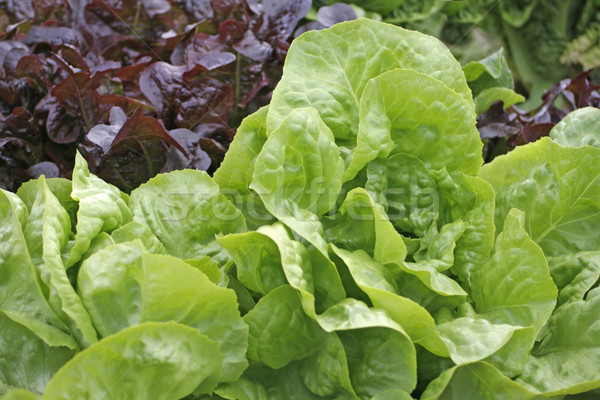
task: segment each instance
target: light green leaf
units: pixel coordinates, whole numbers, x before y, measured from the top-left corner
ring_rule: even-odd
[[[559,308],[553,315],[549,323],[549,333],[533,351],[526,364],[524,372],[517,378],[517,382],[547,395],[560,395],[581,393],[591,390],[600,388],[600,330],[598,322],[598,314],[600,310],[600,289],[596,288],[588,294],[587,299],[569,303]]]
[[[48,178],[46,182],[50,190],[57,198],[63,207],[69,214],[72,223],[72,227],[74,231],[77,218],[78,202],[71,198],[72,186],[72,181],[64,178]],[[30,211],[37,195],[37,180],[31,180],[22,184],[17,191],[17,195],[21,198]]]
[[[158,175],[136,189],[131,194],[130,202],[134,221],[148,226],[152,232],[164,246],[168,254],[185,259],[199,258],[205,255],[209,256],[221,266],[227,262],[228,256],[215,240],[215,235],[242,232],[246,231],[246,224],[242,214],[224,195],[220,194],[218,185],[204,171],[192,170],[183,170]]]
[[[32,393],[28,391],[21,389],[15,389],[10,391],[1,398],[3,400],[39,400],[39,397]]]
[[[255,307],[244,316],[244,321],[250,326],[249,337],[248,358],[261,362],[272,368],[277,369],[289,364],[291,361],[301,359],[308,356],[314,352],[325,338],[326,334],[321,328],[318,323],[309,317],[303,310],[300,295],[295,289],[287,285],[283,285],[271,291],[259,300]]]
[[[512,207],[525,211],[524,227],[534,241],[543,249],[546,256],[557,256],[585,251],[595,251],[600,249],[600,237],[597,233],[600,220],[600,149],[585,147],[578,148],[564,147],[547,138],[543,138],[538,141],[524,146],[520,146],[506,155],[498,157],[482,168],[480,176],[490,183],[496,193],[496,207],[495,218],[496,226],[502,226],[503,221]]]
[[[383,264],[403,261],[407,253],[402,236],[398,233],[390,222],[383,208],[373,200],[367,191],[361,188],[355,188],[348,193],[338,212],[333,217],[325,217],[321,220],[324,227],[324,234],[327,241],[347,250],[364,250],[377,261]]]
[[[147,225],[136,222],[130,222],[113,231],[111,236],[115,243],[121,243],[138,239],[142,242],[144,246],[150,253],[161,254],[166,254],[166,250],[162,244],[150,230]]]
[[[223,362],[222,380],[236,380],[248,364],[245,358],[248,327],[242,322],[238,309],[235,295],[232,290],[220,287],[211,282],[203,273],[183,261],[170,256],[147,253],[140,242],[127,242],[102,250],[84,261],[79,272],[78,281],[79,292],[99,332],[103,337],[107,337],[125,328],[148,321],[166,322],[173,321],[196,328],[217,344],[225,358]]]
[[[218,243],[230,254],[235,262],[237,269],[237,278],[247,288],[257,293],[264,295],[279,286],[286,284],[286,279],[281,266],[281,256],[275,243],[268,237],[258,232],[245,232],[247,233],[231,234],[217,238]]]
[[[459,365],[446,371],[428,385],[420,400],[462,400],[466,399],[489,400],[527,400],[538,398],[535,394],[524,387],[505,376],[497,369],[488,363],[482,362],[474,362],[474,363]]]
[[[371,400],[413,400],[413,398],[409,394],[404,391],[397,389],[393,389],[383,392],[381,392],[371,398]]]
[[[62,366],[66,362],[75,355],[77,345],[71,337],[54,327],[32,319],[20,313],[0,311],[0,381],[8,385],[25,389],[38,394],[42,394],[49,380]]]
[[[371,79],[365,87],[360,100],[360,118],[356,148],[344,175],[344,180],[352,179],[363,167],[376,158],[384,158],[394,154],[404,154],[420,159],[428,169],[438,169],[445,168],[450,171],[459,171],[469,174],[476,174],[483,162],[481,153],[482,143],[477,130],[473,102],[465,99],[436,78],[408,69],[395,69]]]
[[[348,366],[348,362],[343,344],[336,333],[330,333],[325,338],[320,349],[308,357],[298,362],[303,382],[312,393],[325,398],[335,396],[336,399],[359,399],[353,389]]]
[[[428,170],[421,161],[413,157],[399,154],[386,159],[376,160],[370,163],[367,169],[368,179],[365,187],[372,195],[377,202],[385,206],[390,220],[402,231],[421,238],[429,231],[435,222],[440,230],[445,225],[461,220],[467,224],[465,230],[455,242],[453,273],[458,276],[463,284],[468,288],[470,273],[473,268],[486,262],[493,246],[494,234],[494,194],[491,186],[481,179],[457,172],[449,173],[444,169],[438,171]]]
[[[339,275],[335,266],[329,259],[322,256],[320,252],[315,249],[309,250],[301,243],[293,240],[281,224],[276,224],[259,228],[259,232],[270,238],[277,245],[281,258],[281,264],[287,280],[291,286],[298,290],[302,294],[304,308],[308,315],[315,318],[315,312],[320,312],[344,299],[346,295]]]
[[[597,283],[600,278],[600,252],[595,251],[583,252],[555,257],[549,257],[548,260],[551,276],[559,291],[558,305],[580,300],[583,300],[587,292]]]
[[[26,314],[37,320],[45,322],[60,329],[68,330],[50,307],[46,299],[42,287],[43,283],[38,276],[29,254],[19,217],[19,209],[14,207],[10,197],[4,191],[0,191],[0,309],[8,311],[14,311]]]
[[[370,308],[365,304],[357,300],[349,298],[328,309],[328,310],[319,316],[319,322],[326,331],[336,331],[342,341],[347,355],[350,378],[357,395],[362,398],[369,398],[383,391],[394,389],[410,392],[416,387],[416,351],[413,344],[400,325],[393,321],[385,311],[377,308]]]
[[[343,172],[343,162],[330,129],[324,124],[315,108],[299,108],[290,112],[280,124],[277,130],[273,131],[256,159],[254,172],[250,187],[257,192],[271,213],[277,217],[294,215],[292,204],[318,215],[324,214],[334,205],[341,188],[341,176]]]
[[[97,335],[90,318],[68,277],[61,255],[69,240],[71,233],[71,223],[67,212],[49,189],[44,178],[40,177],[37,182],[38,186],[36,198],[32,207],[25,231],[25,235],[31,255],[44,288],[44,293],[51,307],[64,324],[66,324],[80,346],[86,347],[97,341]]]
[[[249,189],[254,171],[254,165],[257,157],[267,139],[266,130],[266,118],[268,107],[263,107],[243,120],[237,130],[233,140],[229,147],[224,159],[213,175],[214,181],[221,187],[221,192],[241,210],[250,229],[254,230],[262,225],[274,222],[273,216],[268,212],[259,196]]]
[[[365,87],[370,80],[389,70],[399,68],[412,69],[440,80],[448,87],[460,94],[464,99],[470,101],[471,95],[460,66],[443,43],[431,37],[395,26],[365,19],[339,23],[326,30],[307,32],[293,42],[286,57],[283,77],[274,92],[267,116],[268,135],[278,128],[284,119],[294,108],[313,107],[318,111],[326,125],[331,129],[338,143],[348,140],[349,147],[354,147],[359,125],[359,103]]]
[[[130,327],[95,344],[89,348],[79,353],[69,362],[51,379],[42,399],[52,400],[56,399],[73,400],[89,399],[122,400],[144,400],[152,398],[158,400],[177,400],[191,394],[194,389],[213,379],[220,373],[223,357],[220,353],[218,344],[210,340],[197,329],[171,322],[163,323],[147,322],[138,326]]]
[[[90,173],[87,164],[81,155],[77,152],[73,174],[71,198],[79,202],[75,240],[68,260],[65,264],[67,268],[78,262],[87,250],[92,240],[101,232],[108,233],[126,223],[131,221],[131,213],[127,204],[127,197],[116,187],[107,183]]]
[[[556,303],[557,290],[550,275],[547,262],[542,251],[529,237],[523,226],[524,213],[514,209],[507,215],[502,233],[498,236],[491,260],[473,274],[471,295],[476,305],[476,311],[486,316],[490,321],[526,327],[531,326],[538,332],[549,318]]]
[[[523,228],[524,214],[517,210],[511,210],[506,219],[503,231],[497,238],[494,254],[489,262],[473,273],[471,298],[473,298],[478,314],[496,325],[505,324],[525,328],[515,334],[505,348],[493,358],[487,359],[509,376],[514,376],[522,371],[524,363],[534,343],[536,337],[549,318],[556,304],[557,290],[551,278],[546,260],[542,251],[529,237]]]
[[[494,324],[483,318],[471,318],[464,317],[455,319],[450,322],[439,324],[437,328],[449,350],[451,358],[457,365],[470,362],[482,360],[492,355],[507,344],[515,332],[522,328],[513,325],[501,324]]]
[[[473,94],[474,99],[485,90],[492,88],[501,88],[514,89],[514,84],[511,71],[504,55],[504,49],[502,48],[492,54],[478,61],[472,61],[463,66],[463,71]]]
[[[500,87],[494,87],[485,89],[474,98],[476,115],[479,116],[489,109],[495,101],[502,101],[504,110],[505,109],[517,103],[525,102],[525,98],[511,89]]]
[[[568,114],[557,124],[551,130],[549,136],[555,141],[563,146],[578,147],[589,145],[600,149],[600,109],[592,107],[585,107],[573,111]]]
[[[247,195],[249,192],[249,186],[252,180],[256,158],[261,151],[267,139],[266,128],[266,120],[268,105],[245,118],[237,130],[233,140],[227,152],[223,161],[213,175],[214,180],[222,190],[227,189],[232,189],[237,191],[242,195]]]
[[[435,327],[435,323],[432,317],[423,307],[411,300],[396,293],[391,275],[384,267],[374,261],[363,251],[350,252],[331,245],[333,250],[337,256],[341,258],[347,266],[354,280],[360,289],[367,293],[374,306],[386,310],[394,321],[400,325],[407,333],[415,344],[419,344],[435,354],[443,356],[449,356],[448,350],[445,345]]]

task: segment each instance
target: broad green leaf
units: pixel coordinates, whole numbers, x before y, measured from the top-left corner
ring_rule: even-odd
[[[538,332],[549,318],[556,303],[557,289],[550,275],[548,264],[540,247],[530,239],[523,226],[524,214],[518,210],[511,210],[506,218],[502,233],[498,236],[491,260],[480,268],[473,274],[471,295],[476,305],[476,311],[487,317],[490,321],[526,327],[531,326]]]
[[[158,175],[136,189],[131,194],[130,204],[135,222],[147,225],[152,233],[158,238],[170,255],[185,259],[199,258],[205,255],[209,256],[221,266],[226,263],[228,256],[215,240],[215,235],[246,231],[246,224],[242,214],[224,195],[220,194],[218,185],[204,171],[192,170],[183,170]]]
[[[25,389],[38,394],[42,394],[50,378],[70,359],[74,356],[78,347],[73,338],[56,328],[15,312],[0,311],[0,381],[8,385]]]
[[[472,289],[471,296],[475,303],[475,308],[479,315],[495,325],[504,324],[524,328],[514,334],[504,349],[488,360],[510,377],[520,373],[537,335],[546,323],[554,308],[558,292],[550,275],[548,265],[542,250],[531,240],[523,227],[524,214],[518,210],[511,210],[506,219],[502,233],[497,238],[494,254],[489,262],[473,273],[472,280]]]
[[[63,178],[48,178],[46,182],[50,190],[57,198],[63,207],[69,214],[72,224],[73,231],[74,230],[77,219],[78,202],[71,198],[72,187],[72,183],[70,180]],[[30,211],[37,195],[37,180],[31,180],[22,184],[17,191],[17,194],[23,201]]]
[[[229,264],[225,273],[219,269],[219,266],[211,260],[207,255],[203,257],[198,259],[188,259],[184,261],[194,268],[199,270],[211,280],[211,282],[223,287],[227,287],[229,282],[229,275],[226,274],[231,266]]]
[[[446,323],[439,324],[437,328],[449,350],[452,359],[457,365],[470,362],[483,360],[495,353],[507,344],[515,332],[521,329],[521,327],[504,324],[494,324],[483,318],[472,318],[462,317]]]
[[[108,233],[126,223],[131,221],[131,213],[127,204],[127,197],[116,187],[105,182],[96,176],[90,173],[87,164],[81,155],[77,152],[73,174],[71,198],[79,202],[77,214],[77,221],[75,241],[66,264],[67,268],[78,262],[87,250],[92,240],[101,232]]]
[[[220,352],[224,355],[222,380],[236,380],[248,364],[245,358],[248,327],[244,324],[240,316],[235,295],[232,290],[220,287],[211,282],[203,273],[183,261],[170,256],[147,253],[140,242],[127,242],[102,250],[84,261],[79,271],[78,282],[79,291],[98,331],[103,337],[107,337],[128,327],[148,321],[166,322],[173,321],[196,328],[219,345]]]
[[[245,118],[237,130],[233,140],[226,154],[224,159],[214,174],[214,179],[221,189],[232,189],[238,191],[240,195],[248,195],[249,191],[249,186],[252,180],[256,158],[261,151],[267,139],[266,128],[266,119],[268,106],[262,108]]]
[[[488,363],[482,362],[475,362],[457,366],[446,371],[428,385],[425,391],[421,397],[421,400],[462,400],[467,399],[490,400],[529,400],[538,398],[535,394],[524,387],[505,376],[497,369]],[[543,397],[539,395],[539,400]]]
[[[256,159],[254,172],[250,187],[257,192],[271,213],[277,217],[286,216],[294,216],[292,204],[318,215],[324,214],[334,205],[341,188],[341,176],[343,172],[343,162],[330,129],[324,124],[315,108],[299,108],[290,112],[280,124],[277,130],[273,131]]]
[[[485,90],[492,88],[501,88],[514,89],[514,84],[511,71],[504,55],[504,49],[502,48],[494,53],[478,61],[472,61],[463,66],[463,72],[475,99],[480,94]]]
[[[218,243],[229,253],[235,262],[237,270],[237,279],[247,288],[257,293],[264,295],[279,286],[286,284],[286,279],[281,264],[281,256],[275,243],[268,237],[258,232],[244,232],[246,233],[231,234],[217,238]]]
[[[0,191],[0,310],[14,311],[26,314],[37,320],[45,322],[58,328],[66,330],[65,326],[50,307],[48,303],[42,288],[44,284],[40,280],[28,252],[27,244],[22,230],[22,226],[19,220],[19,211],[14,207],[8,192]]]
[[[300,374],[304,383],[311,392],[322,397],[330,397],[335,396],[336,399],[359,399],[353,389],[348,366],[348,362],[343,344],[336,333],[330,333],[325,338],[320,349],[305,359],[298,361],[300,368]]]
[[[344,299],[346,295],[341,280],[334,264],[329,259],[322,256],[320,252],[313,248],[309,250],[301,243],[292,239],[281,224],[276,224],[259,228],[259,232],[270,238],[277,245],[281,258],[281,264],[287,280],[291,286],[300,291],[302,296],[304,309],[311,317],[315,317],[315,312],[320,312]]]
[[[347,195],[338,212],[333,217],[325,217],[321,220],[324,227],[324,234],[327,241],[347,250],[364,250],[377,261],[383,264],[403,261],[406,255],[406,248],[402,236],[398,233],[390,222],[383,208],[372,199],[368,192],[361,188],[357,188],[350,191]]]
[[[130,327],[98,342],[87,349],[79,353],[54,375],[50,381],[42,399],[52,400],[56,399],[73,400],[89,399],[140,400],[152,399],[161,400],[178,400],[192,393],[194,389],[214,379],[220,372],[223,360],[217,343],[210,340],[197,329],[171,322],[162,323],[154,322],[147,322],[138,326]]]
[[[344,175],[344,180],[352,179],[363,167],[376,158],[384,158],[394,154],[405,154],[416,158],[423,162],[426,168],[435,170],[445,168],[450,171],[459,171],[469,174],[476,174],[483,162],[481,153],[482,143],[477,130],[473,102],[462,97],[439,80],[425,74],[407,69],[396,69],[383,73],[369,81],[360,97],[359,124],[356,148]]]
[[[244,316],[244,320],[249,326],[249,343],[247,356],[252,360],[259,361],[274,369],[280,368],[295,360],[301,359],[308,356],[316,350],[321,342],[325,339],[326,334],[315,320],[311,319],[303,310],[300,295],[295,289],[287,285],[283,285],[271,291],[259,300],[255,307]]]
[[[260,197],[254,192],[249,189],[254,171],[254,165],[257,157],[267,139],[266,130],[266,118],[268,107],[263,107],[243,120],[236,133],[220,166],[212,176],[223,192],[242,212],[250,229],[255,229],[262,225],[273,222],[273,217],[266,209]]]
[[[367,19],[339,23],[326,30],[307,32],[293,42],[286,57],[283,76],[273,94],[267,117],[268,136],[272,133],[295,108],[313,107],[318,111],[326,125],[331,129],[338,143],[346,141],[353,147],[358,133],[360,101],[365,87],[370,80],[387,71],[398,68],[412,69],[440,80],[448,87],[458,93],[466,100],[470,101],[471,95],[460,66],[443,43],[429,36]]]
[[[319,322],[324,329],[330,332],[335,330],[342,341],[347,355],[350,378],[357,395],[362,398],[369,398],[383,391],[394,389],[410,392],[416,387],[416,351],[414,345],[400,325],[395,322],[383,309],[370,308],[365,304],[357,300],[349,298],[330,308],[319,316]]]
[[[598,321],[598,314],[600,310],[600,289],[596,288],[587,294],[587,299],[566,304],[558,309],[553,315],[549,323],[549,332],[534,350],[526,363],[525,370],[516,380],[532,389],[550,395],[576,394],[600,388],[600,331]]]
[[[492,87],[484,90],[474,98],[476,115],[479,116],[489,109],[495,101],[502,101],[504,110],[505,109],[517,103],[525,102],[525,98],[511,89],[500,87]]]
[[[393,279],[385,268],[374,261],[363,251],[350,252],[336,247],[332,245],[333,252],[344,261],[357,285],[368,295],[374,306],[386,310],[394,321],[406,331],[414,343],[419,344],[435,354],[443,356],[449,356],[448,350],[436,329],[432,316],[421,306],[408,298],[398,295],[392,283]]]
[[[89,315],[67,276],[66,269],[61,256],[69,240],[71,233],[71,223],[67,212],[49,189],[43,176],[37,180],[38,187],[37,192],[25,230],[25,236],[33,260],[44,288],[44,293],[51,307],[64,324],[66,324],[80,346],[86,347],[97,341],[97,335]]]
[[[594,286],[595,286],[600,278],[600,252],[596,251],[582,252],[555,257],[549,257],[548,262],[551,276],[559,291],[558,306],[573,301],[583,300],[587,292]]]
[[[166,254],[166,250],[162,244],[150,230],[147,225],[136,222],[130,222],[113,231],[111,236],[115,243],[121,243],[138,239],[142,242],[145,248],[151,253],[162,254]]]
[[[578,147],[589,145],[600,149],[600,109],[592,107],[584,107],[571,112],[552,128],[549,135],[552,139],[563,146]]]
[[[2,196],[2,204],[4,204],[12,209],[12,213],[14,214],[22,229],[26,226],[27,221],[29,214],[29,209],[26,204],[19,196],[14,193],[7,191],[3,189],[0,189],[0,196]],[[36,184],[35,180],[29,182]]]
[[[495,218],[496,226],[500,227],[511,208],[517,208],[525,212],[525,220],[524,227],[534,241],[543,249],[546,256],[557,256],[585,251],[595,251],[600,249],[600,237],[597,232],[600,221],[600,149],[585,147],[578,148],[564,147],[547,138],[543,138],[538,141],[524,146],[520,146],[506,155],[497,158],[482,168],[480,176],[491,184],[496,194],[496,207]]]

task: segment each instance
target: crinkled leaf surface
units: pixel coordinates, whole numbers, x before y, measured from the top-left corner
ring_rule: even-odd
[[[341,188],[341,177],[343,170],[343,162],[330,129],[321,119],[317,110],[310,108],[300,108],[292,111],[280,124],[277,130],[272,132],[256,159],[250,188],[256,191],[270,211],[276,216],[292,215],[294,204],[317,215],[323,215],[333,206]]]
[[[7,311],[14,311],[29,315],[33,319],[45,322],[59,328],[66,329],[65,325],[60,321],[49,305],[45,297],[35,268],[30,258],[26,242],[18,216],[19,213],[10,200],[12,193],[0,191],[0,309]],[[25,222],[28,215],[24,215]],[[18,198],[13,200],[16,204]]]
[[[97,341],[97,334],[93,326],[89,315],[70,282],[62,258],[62,254],[68,243],[71,232],[71,223],[67,212],[47,186],[44,177],[40,177],[37,182],[38,186],[36,198],[32,206],[31,212],[24,232],[32,258],[41,281],[43,282],[45,295],[51,307],[58,316],[69,328],[79,345],[85,347]]]
[[[69,267],[79,261],[88,248],[92,239],[101,232],[110,232],[124,224],[131,221],[131,212],[128,207],[125,195],[117,188],[105,182],[89,172],[88,166],[82,156],[78,153],[76,157],[76,162],[73,174],[73,190],[70,197],[79,202],[79,208],[77,214],[77,223],[75,241],[68,260],[65,265]]]
[[[268,133],[274,131],[294,108],[315,107],[337,140],[355,140],[358,130],[360,101],[363,91],[369,80],[387,71],[397,68],[413,69],[436,78],[468,100],[471,96],[460,66],[444,45],[428,36],[390,25],[384,25],[367,19],[339,23],[324,31],[308,32],[295,40],[290,47],[284,69],[284,76],[274,91],[267,118]]]
[[[588,147],[576,148],[564,147],[547,138],[543,138],[538,141],[518,148],[506,155],[499,157],[482,168],[480,176],[491,184],[496,194],[495,224],[498,228],[512,207],[525,211],[525,229],[533,240],[543,249],[546,256],[557,256],[581,251],[596,250],[600,249],[600,238],[597,234],[597,228],[600,223],[600,149]]]
[[[445,168],[450,171],[460,171],[470,174],[476,174],[483,162],[481,154],[482,143],[477,132],[473,103],[446,86],[442,81],[420,72],[407,69],[397,69],[384,73],[370,80],[366,85],[360,98],[359,121],[357,141],[355,150],[345,172],[344,180],[352,179],[366,164],[376,158],[384,158],[392,154],[407,154],[421,160],[427,168],[436,169]]]
[[[586,145],[600,148],[600,109],[592,107],[585,107],[577,110],[570,113],[551,129],[550,136],[554,141],[564,146],[579,147]]]
[[[199,258],[205,255],[215,257],[215,261],[222,265],[226,262],[227,256],[215,240],[215,235],[221,233],[226,234],[246,231],[246,223],[241,213],[224,195],[220,194],[218,185],[203,171],[184,170],[159,175],[132,191],[130,203],[134,221],[148,226],[150,230],[160,241],[170,255],[186,259]]]

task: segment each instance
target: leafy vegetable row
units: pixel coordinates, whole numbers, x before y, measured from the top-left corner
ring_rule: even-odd
[[[475,104],[462,68],[441,41],[393,26],[362,19],[302,35],[291,45],[282,77],[269,106],[244,119],[222,164],[212,179],[203,171],[187,170],[158,175],[127,195],[90,173],[82,156],[77,157],[72,180],[40,178],[22,185],[17,193],[0,192],[0,381],[4,399],[373,399],[559,399],[600,389],[600,332],[598,328],[600,261],[600,152],[597,133],[598,109],[584,108],[570,115],[545,138],[520,147],[482,167],[481,143],[475,124]]]

